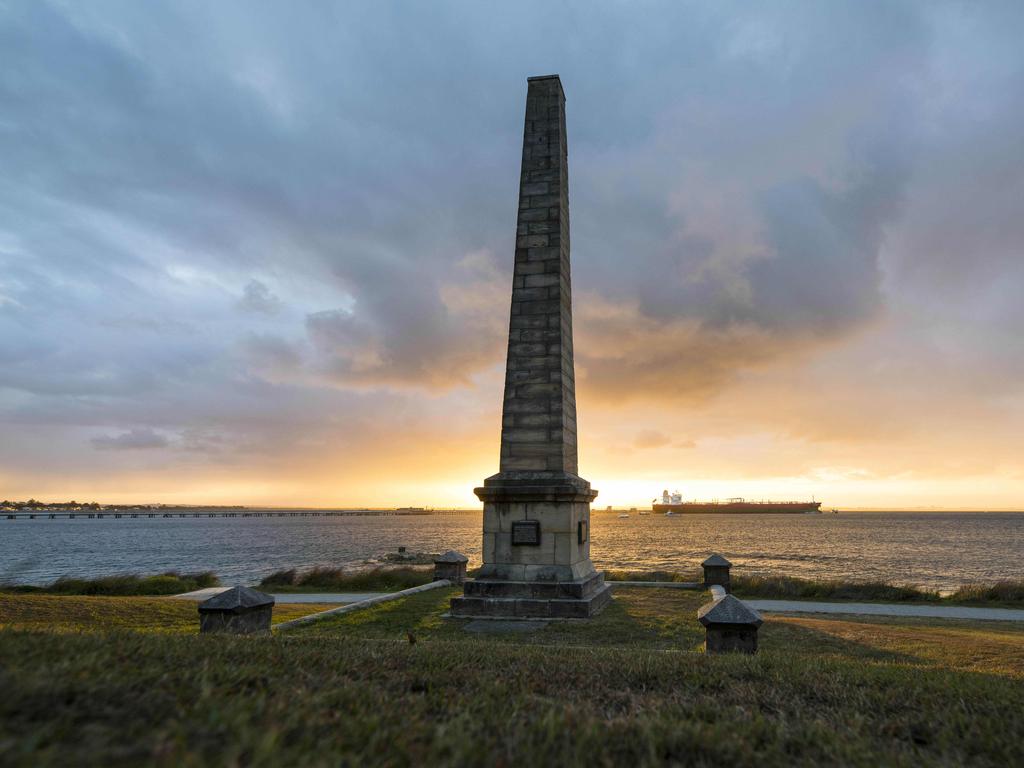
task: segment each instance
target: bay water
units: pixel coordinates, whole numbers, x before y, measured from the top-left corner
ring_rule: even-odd
[[[836,515],[630,515],[627,519],[596,509],[592,516],[592,559],[600,569],[657,569],[692,572],[710,552],[723,554],[734,563],[736,574],[784,575],[818,579],[880,580],[947,590],[966,583],[989,583],[1004,579],[1024,579],[1024,513],[846,512]],[[182,518],[0,519],[0,581],[42,585],[62,576],[85,577],[129,573],[215,571],[225,583],[254,583],[275,570],[321,566],[358,567],[405,546],[409,552],[461,551],[478,565],[481,551],[481,512],[468,511],[434,515],[398,516]]]

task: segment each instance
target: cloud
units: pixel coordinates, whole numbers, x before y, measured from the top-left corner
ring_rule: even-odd
[[[633,446],[641,449],[662,447],[671,444],[671,438],[660,431],[654,430],[643,430],[638,432],[633,441]]]
[[[635,239],[644,244],[652,227],[657,237],[643,258],[645,269],[602,275],[602,283],[577,300],[577,331],[584,339],[576,347],[587,372],[587,384],[608,400],[705,397],[727,386],[745,371],[769,365],[797,364],[813,352],[841,343],[878,320],[885,310],[882,261],[888,232],[899,224],[912,176],[908,135],[914,130],[913,109],[881,100],[879,117],[856,127],[834,159],[839,170],[828,177],[784,173],[762,186],[749,186],[703,221],[689,221],[666,211],[659,221],[647,221],[657,204],[649,203],[646,214],[624,224],[626,231],[635,231],[639,221],[650,228]],[[711,179],[710,186],[732,186],[730,180]]]
[[[306,319],[306,332],[317,354],[319,372],[332,381],[357,386],[385,384],[433,389],[468,383],[472,375],[500,360],[504,349],[506,306],[511,294],[511,277],[496,268],[491,253],[482,251],[468,253],[452,266],[443,284],[438,277],[417,267],[368,281],[351,308],[327,310],[309,314]],[[364,275],[391,268],[386,264],[364,266]]]
[[[259,280],[252,279],[245,285],[242,296],[238,302],[238,307],[244,311],[269,315],[273,315],[279,312],[281,308],[281,302],[279,298],[272,294],[267,286]]]
[[[96,450],[143,450],[165,448],[169,445],[168,438],[148,428],[140,428],[130,430],[121,434],[113,436],[100,436],[92,438],[90,442]]]
[[[835,381],[878,377],[873,397],[913,403],[915,390],[942,388],[947,406],[927,405],[932,419],[986,404],[974,429],[989,433],[1021,424],[1015,408],[1024,371],[1019,294],[1023,161],[1017,148],[1024,123],[1020,4],[829,3],[827,7],[653,2],[640,17],[627,7],[528,3],[500,11],[479,7],[266,10],[258,15],[231,1],[200,8],[170,3],[12,4],[0,15],[0,157],[0,430],[19,439],[0,441],[0,468],[16,475],[31,464],[92,478],[126,457],[80,449],[95,434],[101,446],[123,437],[123,424],[167,438],[168,473],[215,456],[219,466],[292,473],[329,449],[345,456],[348,437],[459,424],[487,433],[496,422],[505,347],[526,75],[560,71],[567,90],[578,394],[630,421],[692,436],[700,452],[707,434],[763,429],[808,440],[868,424],[824,391],[810,392],[787,380],[832,364]],[[681,431],[667,424],[679,414],[707,413],[743,395],[714,422]],[[770,400],[750,387],[778,376],[780,393]],[[870,460],[843,455],[835,465],[862,466]],[[776,412],[791,414],[790,432],[779,425]]]

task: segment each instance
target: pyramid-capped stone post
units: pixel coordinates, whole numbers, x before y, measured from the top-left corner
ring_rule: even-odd
[[[578,474],[576,406],[573,353],[568,181],[568,157],[564,91],[558,75],[528,78],[501,432],[499,471],[474,491],[484,503],[483,562],[478,578],[465,582],[465,597],[453,599],[452,612],[455,616],[586,617],[598,612],[611,599],[610,591],[590,560],[590,503],[598,494]]]
[[[763,621],[758,612],[732,595],[727,595],[702,606],[698,611],[698,620],[706,629],[705,651],[710,654],[728,652],[756,653],[758,645],[757,632]]]
[[[249,634],[270,631],[272,614],[275,598],[271,595],[244,586],[238,585],[202,602],[198,606],[201,633]]]
[[[442,580],[447,580],[455,584],[461,584],[465,582],[468,562],[468,558],[464,555],[453,550],[449,550],[435,558],[433,578],[435,581]]]
[[[716,585],[722,586],[726,592],[730,591],[731,580],[730,573],[732,563],[722,556],[717,554],[711,554],[702,564],[704,576],[704,585],[706,588]]]

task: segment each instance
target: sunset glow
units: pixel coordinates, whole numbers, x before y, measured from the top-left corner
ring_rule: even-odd
[[[2,59],[0,147],[0,498],[312,506],[479,506],[471,489],[496,470],[514,241],[525,76],[559,71],[569,96],[574,320],[580,471],[601,493],[593,507],[646,505],[666,487],[692,498],[818,499],[824,507],[1014,509],[1024,507],[1024,216],[1024,100],[1024,56],[1015,27],[979,5],[891,5],[885,14],[840,13],[834,5],[688,6],[674,23],[635,15],[624,6],[584,28],[563,8],[550,29],[576,29],[573,45],[558,45],[555,32],[538,32],[522,47],[526,16],[477,5],[392,11],[370,3],[358,28],[312,8],[268,7],[243,23],[218,4],[138,7],[104,15],[91,3],[25,4],[7,13]],[[610,40],[637,57],[604,56]]]

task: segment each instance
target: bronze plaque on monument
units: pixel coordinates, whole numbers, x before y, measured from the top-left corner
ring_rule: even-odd
[[[540,544],[540,520],[524,520],[513,522],[511,532],[511,544],[514,546],[535,546]]]

